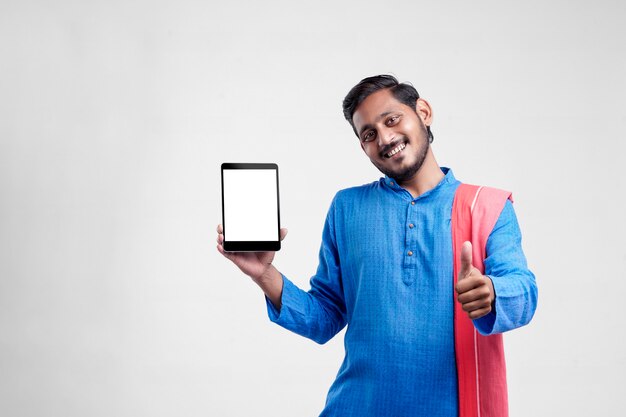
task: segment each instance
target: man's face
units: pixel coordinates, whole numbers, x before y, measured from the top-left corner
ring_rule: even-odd
[[[361,147],[375,166],[384,174],[401,183],[413,178],[421,167],[426,157],[429,147],[428,134],[423,119],[430,123],[431,112],[428,103],[419,98],[415,110],[395,99],[389,90],[385,89],[376,92],[367,97],[357,108],[353,116],[353,122],[357,133],[361,141]]]

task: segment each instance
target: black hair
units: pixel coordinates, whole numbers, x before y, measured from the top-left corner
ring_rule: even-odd
[[[389,89],[395,99],[410,107],[416,112],[416,103],[419,95],[416,89],[411,85],[407,83],[400,83],[394,76],[384,74],[368,77],[362,80],[350,90],[343,100],[343,114],[352,127],[358,138],[358,135],[352,119],[357,108],[367,97],[376,92],[383,89]],[[429,126],[426,126],[430,144],[435,139]]]

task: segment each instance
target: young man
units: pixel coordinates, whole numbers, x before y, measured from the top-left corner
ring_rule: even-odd
[[[459,213],[464,213],[458,191],[463,190],[450,169],[438,167],[432,149],[432,109],[412,86],[399,82],[393,76],[381,75],[364,79],[349,92],[343,103],[344,115],[353,128],[367,157],[386,176],[375,182],[339,191],[332,202],[325,222],[317,272],[311,279],[308,293],[298,288],[272,265],[274,253],[224,253],[222,230],[218,224],[218,250],[254,280],[265,292],[269,317],[273,322],[322,344],[329,340],[347,324],[344,361],[330,390],[321,416],[484,416],[507,415],[503,352],[500,333],[525,325],[530,321],[536,308],[537,292],[534,274],[528,269],[521,245],[521,234],[508,193],[486,188],[483,194],[498,196],[478,203],[480,213],[495,213],[486,231],[476,230],[482,219],[472,217],[474,249],[468,242],[455,245],[466,222]],[[481,188],[471,202],[472,213],[478,198]],[[475,247],[483,238],[483,248]]]

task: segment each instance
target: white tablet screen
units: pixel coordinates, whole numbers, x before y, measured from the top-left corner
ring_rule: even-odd
[[[224,217],[224,239],[228,241],[278,241],[278,208],[277,171],[273,169],[223,169]]]

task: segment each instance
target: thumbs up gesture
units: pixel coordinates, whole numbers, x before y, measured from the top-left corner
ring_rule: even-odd
[[[471,242],[467,241],[463,244],[460,257],[461,265],[457,282],[455,289],[458,295],[457,298],[464,311],[467,312],[470,319],[476,319],[487,315],[492,309],[492,305],[495,299],[495,293],[491,279],[486,276],[481,274],[479,270],[472,265],[472,247]]]

